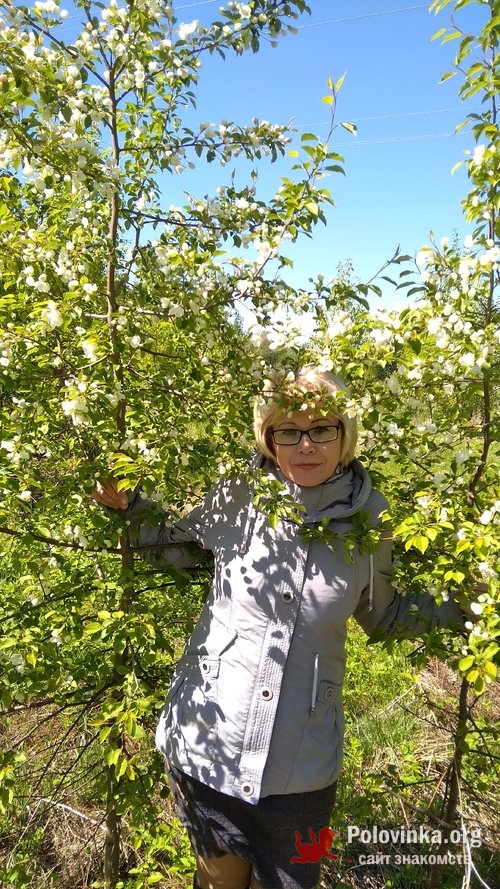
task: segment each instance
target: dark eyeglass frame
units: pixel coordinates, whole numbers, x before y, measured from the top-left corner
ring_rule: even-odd
[[[307,435],[311,442],[316,444],[329,443],[338,440],[339,436],[339,430],[342,428],[341,425],[330,424],[323,426],[316,425],[305,430],[292,428],[288,428],[277,430],[270,430],[274,443],[281,446],[297,446],[301,441],[303,436]],[[336,434],[332,437],[326,439],[324,438],[317,440],[313,434],[316,429],[329,430],[335,430]],[[276,438],[277,434],[280,437],[280,433],[285,433],[289,434],[292,432],[296,433],[296,441],[281,441]]]

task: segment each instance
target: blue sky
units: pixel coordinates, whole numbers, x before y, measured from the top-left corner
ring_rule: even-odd
[[[330,143],[345,156],[346,176],[333,175],[326,181],[337,206],[328,210],[328,227],[317,226],[311,239],[302,239],[289,250],[294,262],[293,282],[300,287],[319,272],[334,276],[339,262],[351,259],[356,276],[366,281],[393,254],[399,243],[403,251],[414,255],[429,239],[430,229],[437,237],[466,234],[460,203],[468,188],[464,169],[451,176],[451,169],[473,145],[471,134],[453,132],[468,110],[458,97],[459,75],[440,84],[442,73],[450,69],[456,44],[430,40],[435,31],[450,24],[451,5],[437,16],[428,12],[428,5],[407,0],[310,0],[312,15],[300,19],[296,36],[286,36],[275,49],[265,45],[258,54],[207,60],[199,82],[198,118],[216,121],[223,117],[244,124],[254,116],[281,123],[293,118],[297,132],[310,131],[324,137],[328,127],[328,108],[320,100],[327,91],[328,74],[335,80],[346,74],[339,98],[338,119],[356,122],[359,134],[354,138],[340,128]],[[217,15],[220,0],[178,0],[175,12],[185,23],[197,18],[204,22]],[[228,175],[219,169],[200,171],[186,178],[189,191],[211,190],[212,184]],[[275,186],[287,167],[282,163],[259,170],[264,191]],[[468,8],[457,19],[465,27],[478,28],[480,10]]]
[[[327,92],[327,78],[345,78],[339,97],[337,119],[355,122],[359,131],[355,138],[340,128],[334,133],[330,146],[344,155],[346,176],[332,175],[324,183],[330,190],[337,206],[327,209],[328,227],[318,224],[311,239],[302,238],[288,250],[295,266],[287,276],[296,287],[305,287],[310,277],[335,275],[339,264],[351,260],[356,277],[366,282],[399,247],[413,256],[428,241],[431,229],[436,238],[466,235],[460,202],[467,192],[467,178],[464,168],[451,175],[452,168],[474,147],[471,133],[454,131],[474,105],[464,106],[458,95],[460,76],[441,82],[442,73],[450,69],[457,42],[430,41],[434,32],[450,24],[452,4],[437,16],[429,13],[428,4],[401,0],[308,0],[312,13],[298,20],[297,33],[281,39],[276,49],[265,43],[258,54],[205,57],[197,91],[197,109],[189,114],[189,122],[230,120],[244,125],[256,117],[283,124],[292,119],[298,134],[309,130],[324,138],[328,130],[329,110],[320,98]],[[196,170],[162,181],[166,203],[184,203],[183,189],[198,197],[213,193],[218,184],[229,182],[232,168],[201,164]],[[174,7],[180,23],[200,19],[203,25],[217,18],[221,0],[176,0]],[[281,176],[290,174],[292,159],[259,164],[259,196],[265,199],[279,187]],[[474,3],[458,14],[458,23],[475,34],[485,13]],[[76,13],[69,0],[60,3],[71,11],[64,29],[76,35],[81,12]],[[237,185],[248,183],[251,165],[237,164]],[[391,292],[384,288],[384,300],[391,300]]]

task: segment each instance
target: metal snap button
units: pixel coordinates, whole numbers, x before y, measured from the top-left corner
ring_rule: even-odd
[[[243,794],[247,795],[251,795],[253,792],[253,785],[249,783],[246,783],[242,785],[242,790]]]
[[[288,602],[292,601],[293,597],[292,593],[288,591],[286,591],[282,593],[282,599],[284,602]]]
[[[326,700],[330,700],[333,696],[334,692],[333,688],[327,688],[324,695],[325,699]]]
[[[267,688],[263,688],[261,691],[261,697],[265,700],[269,700],[273,697],[273,693],[271,689]]]

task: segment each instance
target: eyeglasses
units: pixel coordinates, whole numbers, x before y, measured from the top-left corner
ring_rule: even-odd
[[[325,425],[323,426],[316,426],[305,430],[301,430],[297,428],[288,428],[276,430],[272,430],[271,434],[275,443],[279,445],[289,445],[291,446],[299,444],[303,436],[307,435],[311,442],[316,443],[325,443],[334,441],[338,439],[340,427],[339,425]]]

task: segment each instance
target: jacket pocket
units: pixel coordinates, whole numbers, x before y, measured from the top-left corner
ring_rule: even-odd
[[[312,768],[313,773],[310,778],[316,782],[321,782],[322,786],[327,786],[337,779],[341,767],[344,727],[344,721],[342,705],[342,686],[324,679],[319,682],[314,708],[310,711],[309,719],[302,738],[300,759],[307,762],[306,769]]]
[[[320,680],[315,705],[316,709],[318,707],[329,708],[338,706],[341,702],[341,686],[328,680]]]
[[[218,688],[218,681],[224,653],[236,639],[237,633],[220,625],[215,634],[208,639],[202,650],[186,652],[179,661],[167,697],[164,709],[163,732],[171,742],[184,748],[187,756],[192,757],[209,758],[215,756],[218,737],[218,726],[223,715],[219,701]]]

